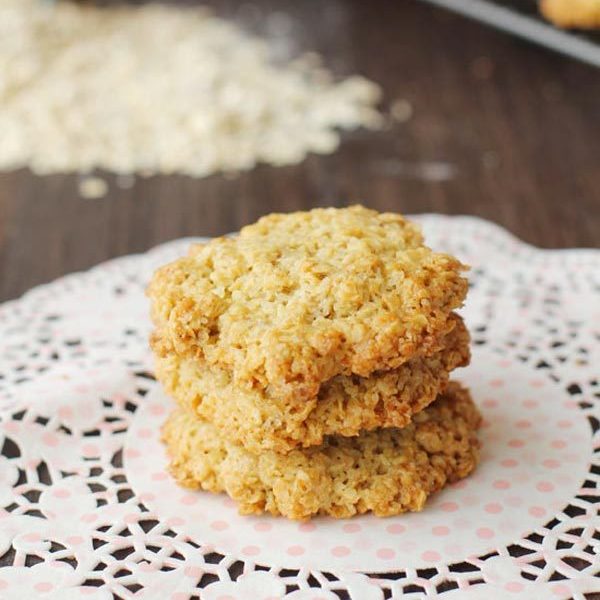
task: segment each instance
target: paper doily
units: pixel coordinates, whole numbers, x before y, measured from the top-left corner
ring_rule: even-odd
[[[226,498],[181,490],[164,475],[164,456],[155,435],[169,405],[152,376],[146,340],[150,329],[143,289],[155,267],[185,252],[190,240],[171,242],[142,255],[124,257],[32,290],[21,299],[0,306],[0,558],[0,597],[8,599],[36,598],[73,599],[147,598],[165,600],[248,598],[330,599],[441,598],[445,600],[486,598],[581,599],[600,588],[600,251],[543,251],[525,245],[494,225],[472,218],[418,216],[431,246],[451,252],[472,266],[472,287],[464,314],[473,335],[474,353],[472,366],[456,374],[471,387],[485,417],[483,460],[475,475],[433,497],[424,512],[385,520],[367,516],[342,521],[318,518],[304,525],[270,517],[239,517]]]

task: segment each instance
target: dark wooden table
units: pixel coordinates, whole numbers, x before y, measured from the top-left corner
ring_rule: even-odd
[[[252,0],[261,11],[281,10],[295,19],[291,34],[299,50],[317,50],[338,75],[361,73],[383,85],[386,105],[400,98],[410,102],[414,114],[409,121],[382,132],[358,132],[347,135],[338,153],[325,157],[312,156],[298,166],[283,168],[263,166],[230,180],[218,175],[198,180],[185,177],[155,177],[140,180],[130,189],[120,189],[112,176],[106,175],[111,190],[103,199],[87,200],[78,197],[77,175],[37,177],[25,170],[0,175],[0,299],[14,298],[33,286],[74,270],[80,270],[117,255],[143,251],[162,241],[189,235],[216,235],[235,230],[265,213],[360,202],[376,208],[412,213],[431,212],[473,214],[495,221],[530,243],[545,247],[600,246],[600,72],[417,1],[311,0]],[[238,15],[241,2],[214,0],[219,15]]]

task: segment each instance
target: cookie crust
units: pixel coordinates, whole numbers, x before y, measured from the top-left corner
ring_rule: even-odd
[[[447,331],[450,312],[462,305],[468,283],[461,273],[465,268],[456,258],[427,249],[418,227],[397,214],[381,213],[358,206],[342,209],[317,209],[307,212],[270,215],[243,229],[237,237],[216,239],[193,247],[188,255],[156,271],[148,290],[158,335],[169,341],[178,355],[191,354],[208,366],[228,370],[235,385],[264,390],[286,401],[301,401],[317,396],[321,383],[339,375],[367,377],[375,371],[395,369],[414,356],[436,353],[439,338]]]
[[[461,318],[454,316],[455,328],[442,340],[442,349],[432,356],[413,358],[396,369],[376,373],[367,378],[339,375],[321,385],[318,395],[301,403],[287,403],[268,395],[262,390],[250,390],[234,386],[226,370],[214,368],[208,369],[194,358],[177,356],[165,341],[158,337],[153,340],[156,374],[167,393],[183,407],[193,411],[202,419],[210,422],[219,430],[251,452],[257,453],[267,450],[286,453],[297,447],[307,447],[321,444],[326,435],[356,436],[362,431],[385,427],[405,427],[413,416],[428,405],[446,388],[451,370],[468,364],[470,357],[468,332]]]
[[[170,456],[170,471],[178,483],[186,487],[215,492],[225,492],[236,501],[242,514],[258,514],[266,512],[294,519],[305,519],[318,514],[326,514],[340,519],[371,511],[378,516],[389,516],[404,512],[421,510],[430,495],[450,483],[465,477],[474,469],[478,461],[479,445],[476,433],[482,419],[467,390],[452,382],[435,402],[416,416],[411,424],[402,429],[391,428],[364,433],[357,437],[347,438],[334,436],[327,438],[321,446],[293,451],[286,455],[271,452],[255,455],[221,435],[214,426],[200,419],[191,411],[179,408],[174,411],[163,428],[163,438]]]

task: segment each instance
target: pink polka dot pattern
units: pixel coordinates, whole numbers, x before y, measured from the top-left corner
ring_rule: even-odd
[[[348,556],[351,552],[350,548],[349,548],[345,546],[336,546],[331,550],[331,554],[337,557],[344,557]]]
[[[493,486],[494,489],[499,490],[504,490],[508,489],[512,486],[511,485],[509,481],[503,479],[499,479],[499,480],[494,481]]]
[[[384,560],[390,560],[396,557],[396,553],[393,549],[389,548],[379,548],[376,553],[378,557]]]
[[[555,485],[550,482],[546,481],[542,481],[537,484],[536,485],[536,489],[541,492],[550,492],[554,490],[554,486]]]
[[[422,552],[421,558],[426,562],[430,563],[439,561],[441,558],[440,554],[436,551],[430,550],[428,550],[423,553]]]
[[[476,532],[478,537],[481,539],[490,539],[494,537],[494,531],[489,528],[485,527],[483,528],[478,528]]]
[[[299,556],[304,555],[306,551],[304,547],[299,545],[294,545],[287,548],[287,554],[291,556]]]
[[[487,513],[492,514],[497,514],[503,511],[503,509],[502,505],[496,502],[492,503],[489,503],[484,506],[484,509]]]

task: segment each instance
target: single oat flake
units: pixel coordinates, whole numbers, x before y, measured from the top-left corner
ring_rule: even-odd
[[[39,0],[0,0],[0,171],[27,166],[39,174],[74,171],[87,172],[99,168],[123,174],[182,173],[198,177],[219,171],[238,171],[252,168],[258,161],[280,166],[300,162],[309,152],[332,153],[340,142],[339,130],[361,127],[376,128],[381,124],[381,114],[374,108],[380,96],[379,86],[357,75],[338,82],[315,61],[299,60],[277,65],[271,61],[267,43],[245,33],[236,26],[200,8],[171,7],[152,4],[136,7],[99,8],[62,2],[50,3]]]

